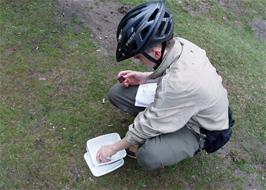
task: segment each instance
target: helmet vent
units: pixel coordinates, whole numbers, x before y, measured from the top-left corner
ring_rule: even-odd
[[[148,22],[151,21],[155,20],[155,18],[158,13],[159,9],[156,9],[153,13],[148,20]]]
[[[168,24],[166,29],[165,32],[166,34],[171,33],[171,24]]]
[[[165,29],[165,24],[167,23],[163,22],[160,24],[159,30],[158,28],[156,35],[159,36],[160,36],[164,33]]]
[[[141,31],[141,35],[142,41],[144,39],[149,31],[150,26],[149,28],[149,26],[145,28]]]

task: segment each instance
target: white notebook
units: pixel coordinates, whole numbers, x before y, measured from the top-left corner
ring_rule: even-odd
[[[148,84],[143,84],[139,85],[139,86],[135,99],[135,106],[143,107],[147,107],[152,103],[154,102],[154,99],[157,86],[157,83],[146,83]]]

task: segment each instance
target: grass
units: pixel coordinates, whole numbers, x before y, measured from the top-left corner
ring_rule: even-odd
[[[265,1],[261,0],[244,2],[247,14],[239,17],[231,10],[225,10],[218,6],[215,1],[208,1],[213,7],[210,13],[194,17],[190,16],[182,7],[183,1],[168,1],[168,6],[172,8],[176,22],[176,35],[189,39],[205,49],[212,62],[223,77],[235,115],[237,121],[233,138],[231,144],[236,146],[231,155],[233,159],[221,157],[217,154],[210,155],[200,154],[194,158],[186,160],[175,166],[152,172],[144,171],[133,160],[127,159],[125,165],[115,173],[98,178],[92,176],[83,159],[86,139],[106,133],[117,131],[123,136],[133,118],[119,112],[111,106],[109,102],[102,104],[102,98],[107,99],[106,93],[115,81],[113,78],[118,71],[124,69],[143,69],[125,62],[118,66],[113,57],[98,56],[97,46],[90,37],[90,32],[74,19],[69,23],[65,23],[63,18],[53,1],[28,0],[16,1],[8,1],[0,0],[0,26],[1,30],[0,43],[0,144],[0,189],[190,189],[243,189],[250,181],[249,172],[253,174],[261,187],[266,187],[265,176],[265,152],[259,147],[266,142],[265,118],[266,56],[266,43],[253,35],[248,23],[254,17],[260,16],[265,18]],[[234,24],[236,17],[242,22],[241,28]],[[254,7],[260,7],[259,11],[254,11]],[[136,4],[141,1],[129,1]],[[223,20],[224,14],[229,19]],[[80,27],[79,31],[75,30],[76,26]],[[240,175],[236,175],[236,171],[240,171]],[[192,4],[196,2],[187,1]]]

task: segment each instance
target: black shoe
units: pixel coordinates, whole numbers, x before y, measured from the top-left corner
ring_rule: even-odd
[[[127,156],[131,158],[136,159],[136,154],[128,149],[126,149]]]

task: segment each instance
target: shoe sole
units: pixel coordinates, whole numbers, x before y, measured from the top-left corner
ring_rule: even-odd
[[[133,159],[137,159],[135,153],[127,149],[126,150],[127,156]]]

